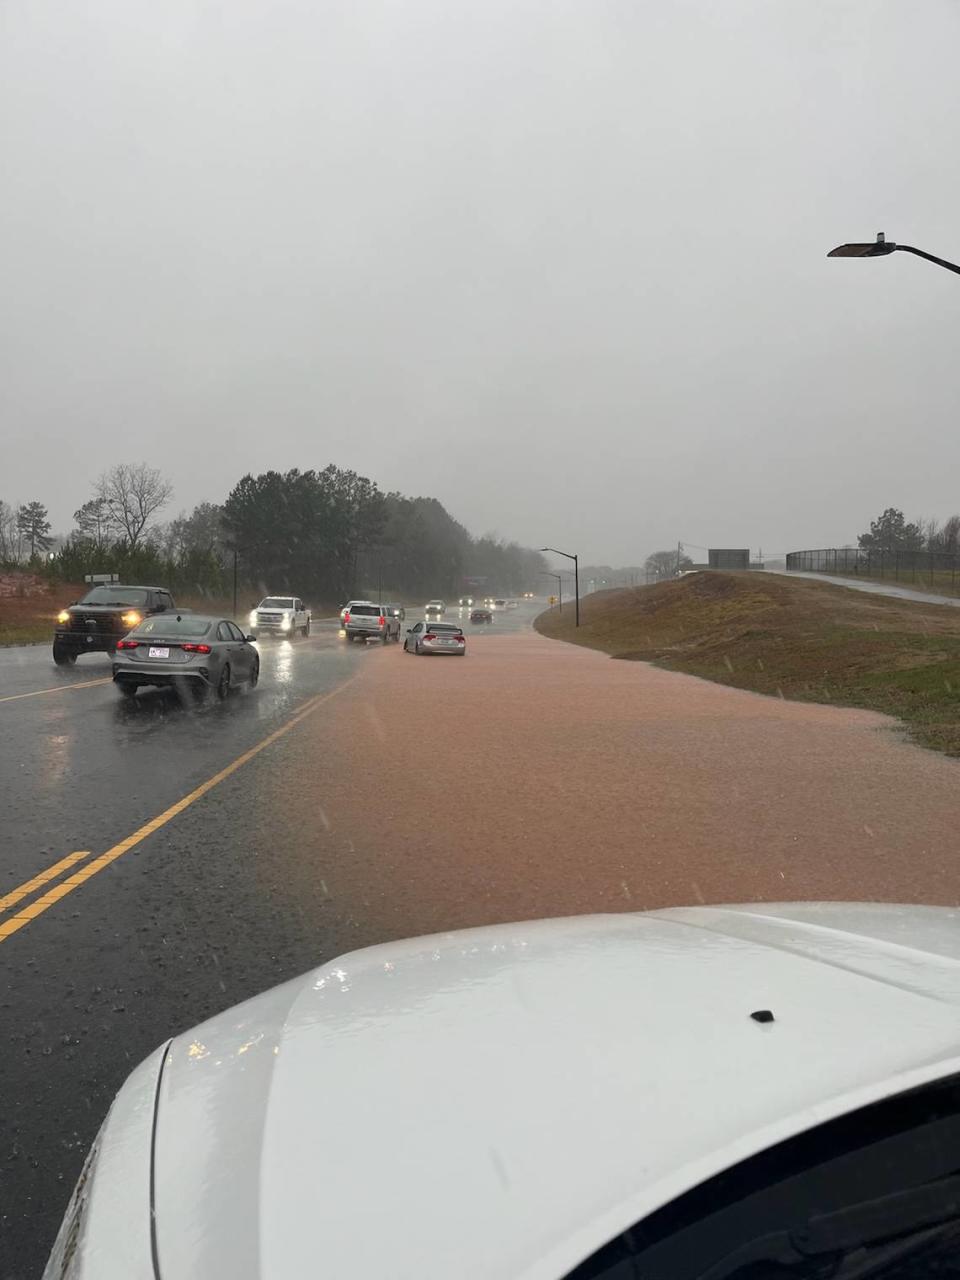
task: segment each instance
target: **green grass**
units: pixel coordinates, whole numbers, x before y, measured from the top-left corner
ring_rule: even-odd
[[[53,625],[49,622],[43,623],[31,622],[15,623],[7,623],[0,619],[0,647],[37,643],[52,640]]]
[[[593,594],[582,603],[582,628],[574,629],[572,610],[561,619],[555,609],[540,615],[535,624],[542,634],[600,649],[620,659],[650,661],[658,666],[771,696],[872,709],[900,718],[914,742],[960,757],[960,616],[953,607],[915,603],[856,593],[828,583],[745,574],[707,573],[646,588]]]

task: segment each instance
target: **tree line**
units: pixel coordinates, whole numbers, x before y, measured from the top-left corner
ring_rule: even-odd
[[[235,570],[244,589],[257,593],[295,592],[319,603],[377,591],[402,597],[437,594],[513,594],[542,589],[545,561],[540,553],[490,534],[475,538],[435,499],[381,491],[373,480],[331,464],[321,470],[270,471],[241,477],[221,504],[205,502],[165,523],[159,517],[174,495],[170,482],[156,469],[140,464],[117,464],[99,477],[89,498],[74,513],[74,526],[64,538],[54,540],[46,506],[38,500],[13,506],[0,501],[0,566],[29,566],[62,581],[79,581],[90,572],[117,572],[123,580],[169,584],[170,588],[213,596],[230,594]]]
[[[960,515],[952,515],[942,523],[935,519],[907,521],[902,510],[890,507],[884,510],[876,519],[871,521],[869,529],[858,536],[858,546],[866,550],[925,551],[957,556],[960,552]]]

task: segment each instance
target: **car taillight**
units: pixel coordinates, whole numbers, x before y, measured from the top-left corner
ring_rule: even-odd
[[[378,625],[382,627],[385,623],[385,619],[382,615],[378,619]]]
[[[139,648],[139,642],[131,640],[121,640],[117,642],[116,648],[119,650],[133,650]]]
[[[465,644],[465,636],[459,635],[455,637],[457,643]]]
[[[209,654],[211,651],[211,646],[203,643],[183,643],[180,647],[187,652],[203,654]]]
[[[350,619],[350,614],[348,610],[343,616],[343,620],[344,624],[349,623]]]
[[[431,633],[424,634],[424,641],[433,641],[437,638],[435,634]]]

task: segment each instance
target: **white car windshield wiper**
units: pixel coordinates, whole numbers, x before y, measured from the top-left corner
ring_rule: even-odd
[[[890,1269],[899,1263],[949,1245],[952,1257],[960,1244],[960,1177],[949,1177],[923,1186],[854,1204],[839,1210],[809,1218],[802,1226],[772,1233],[747,1242],[698,1275],[698,1280],[735,1280],[739,1277],[772,1274],[815,1280],[870,1280],[891,1274]]]

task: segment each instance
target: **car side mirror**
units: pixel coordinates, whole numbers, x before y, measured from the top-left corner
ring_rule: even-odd
[[[253,633],[245,635],[245,642],[255,642],[257,637]]]

